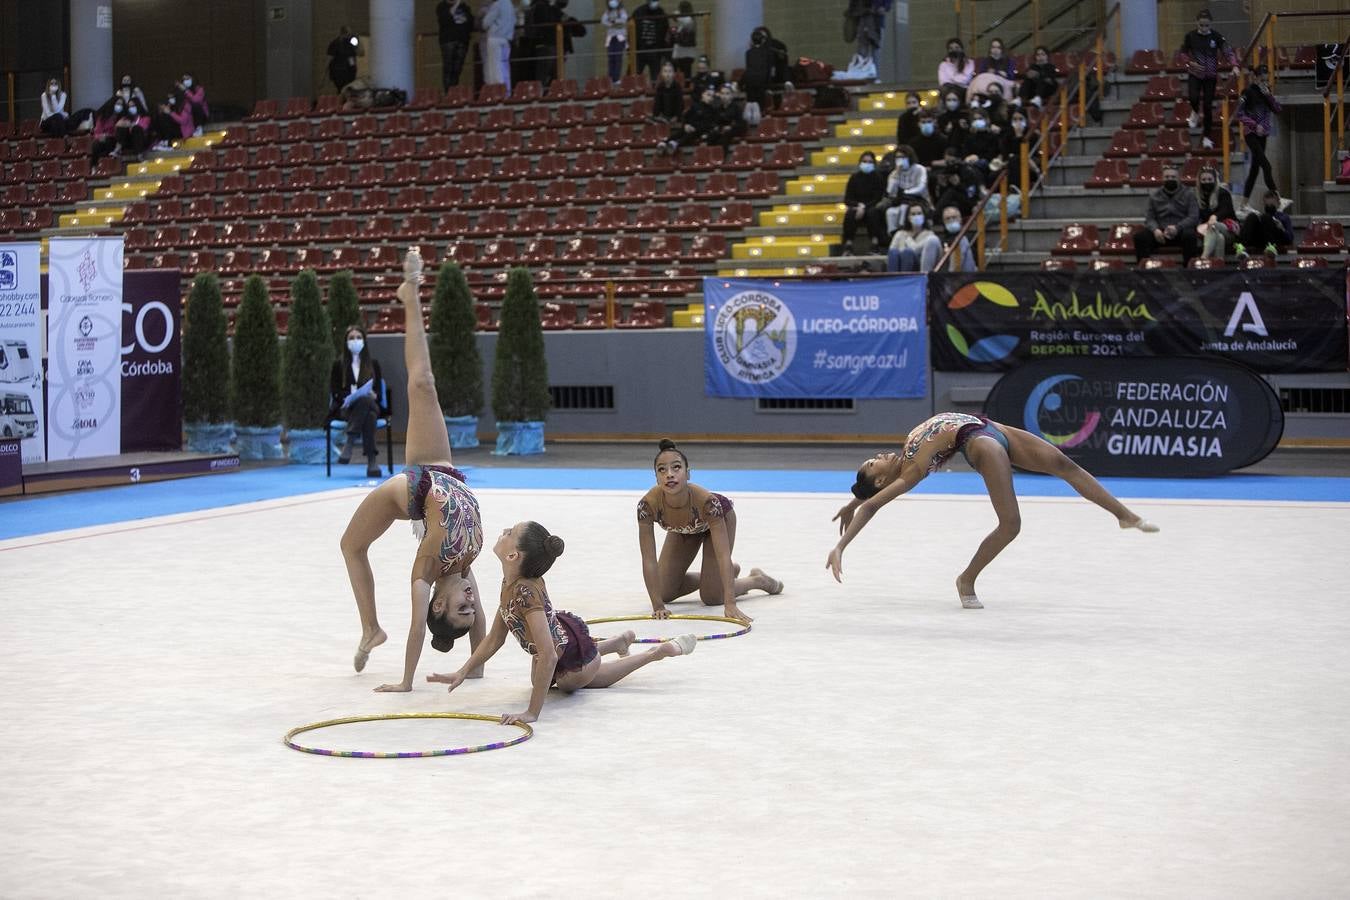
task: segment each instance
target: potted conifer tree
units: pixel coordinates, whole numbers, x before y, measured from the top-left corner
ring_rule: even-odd
[[[235,435],[230,416],[229,390],[230,362],[226,320],[217,276],[213,272],[196,275],[189,295],[183,329],[183,411],[188,451],[223,454],[231,451]]]
[[[282,458],[279,380],[280,358],[276,321],[264,278],[254,274],[246,280],[235,328],[233,374],[230,393],[238,430],[239,452],[241,459],[258,460]]]
[[[354,285],[352,271],[344,270],[334,274],[329,283],[327,309],[332,331],[334,348],[339,358],[345,346],[345,335],[349,328],[360,323],[359,299]]]
[[[473,300],[463,271],[455,262],[444,262],[438,273],[430,316],[428,348],[437,390],[452,448],[478,447],[478,418],[483,406],[482,363],[475,334],[476,320]]]
[[[498,430],[496,455],[524,455],[544,452],[544,417],[551,404],[549,394],[544,342],[537,299],[528,269],[517,267],[510,271],[499,325],[492,380],[492,402]]]
[[[330,406],[329,383],[335,352],[330,322],[321,300],[317,279],[313,270],[303,270],[292,282],[288,332],[282,355],[282,412],[288,435],[290,461],[311,464],[322,464],[325,459],[325,425]]]

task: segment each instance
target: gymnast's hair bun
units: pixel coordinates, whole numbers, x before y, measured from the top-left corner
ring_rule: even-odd
[[[672,439],[667,438],[661,440],[658,445],[659,452],[663,452],[677,449],[677,445]]]
[[[555,559],[563,554],[565,543],[561,537],[551,534],[544,540],[544,548],[545,552]]]
[[[432,639],[431,644],[432,648],[440,652],[447,652],[452,649],[454,643],[454,639],[440,636],[437,636]]]

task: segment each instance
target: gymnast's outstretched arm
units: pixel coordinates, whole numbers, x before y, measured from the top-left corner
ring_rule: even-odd
[[[829,554],[826,565],[837,581],[842,581],[842,556],[845,548],[867,524],[880,508],[910,490],[924,478],[927,470],[927,460],[916,457],[904,469],[899,477],[883,486],[880,492],[868,499],[857,504],[856,510],[846,515],[842,508],[839,516],[848,515],[849,520],[839,541]]]
[[[427,677],[427,682],[448,684],[451,692],[468,677],[480,677],[473,672],[481,672],[484,665],[504,644],[508,632],[504,620],[499,616],[494,616],[493,626],[484,639],[475,646],[469,658],[457,672],[448,675],[442,674],[432,674]]]

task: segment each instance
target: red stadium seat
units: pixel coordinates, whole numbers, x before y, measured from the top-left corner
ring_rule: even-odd
[[[425,203],[428,208],[435,209],[451,209],[459,207],[464,202],[464,192],[461,186],[454,184],[443,184],[438,185],[433,188],[430,196]]]
[[[1041,270],[1046,271],[1071,271],[1076,270],[1077,266],[1076,262],[1072,259],[1068,258],[1051,257],[1043,260],[1040,265]]]
[[[590,108],[588,122],[594,126],[600,126],[619,121],[623,114],[622,104],[612,101],[604,101],[594,105]]]
[[[539,202],[546,205],[558,205],[570,202],[576,198],[577,182],[570,180],[557,180],[549,183],[544,189]]]
[[[1130,110],[1129,115],[1123,127],[1131,129],[1146,129],[1151,130],[1160,127],[1163,123],[1163,104],[1159,102],[1141,102],[1135,104]]]
[[[1084,183],[1087,188],[1107,188],[1122,187],[1126,185],[1130,175],[1128,163],[1125,159],[1104,159],[1096,161],[1091,177]]]
[[[1328,262],[1324,257],[1300,256],[1293,261],[1294,268],[1323,268],[1328,267]]]
[[[734,229],[749,227],[754,224],[754,216],[752,204],[744,201],[730,201],[720,207],[717,218],[711,227]]]
[[[1172,101],[1182,96],[1182,92],[1179,78],[1173,75],[1156,75],[1150,78],[1141,97],[1145,101]]]
[[[318,179],[318,186],[327,189],[343,188],[351,184],[351,170],[344,164],[337,164],[328,166],[320,171]]]
[[[666,326],[666,309],[664,301],[654,300],[640,301],[633,303],[625,320],[615,324],[621,328],[661,328]]]
[[[404,160],[422,156],[418,152],[416,139],[409,135],[400,135],[391,139],[384,151],[384,158],[391,160]],[[447,144],[447,153],[449,148]]]
[[[221,211],[222,217],[238,219],[250,217],[251,207],[248,196],[241,194],[235,194],[225,197]]]
[[[685,203],[678,208],[672,220],[671,226],[678,229],[698,229],[707,228],[711,223],[711,214],[707,206],[701,203]]]
[[[1146,158],[1140,160],[1139,166],[1129,182],[1132,187],[1155,188],[1161,185],[1164,161],[1154,158]]]
[[[1195,257],[1188,263],[1188,268],[1193,269],[1211,269],[1224,268],[1225,264],[1224,259],[1220,257]]]
[[[251,191],[251,184],[248,170],[241,169],[228,172],[220,182],[220,189],[226,192],[243,193]]]
[[[650,262],[677,262],[681,260],[683,252],[683,238],[678,234],[658,234],[651,239],[646,248],[639,256],[640,260]]]
[[[1340,253],[1346,250],[1343,225],[1339,222],[1317,220],[1311,222],[1303,232],[1303,239],[1298,245],[1298,252],[1303,253]]]
[[[696,260],[707,261],[723,259],[729,255],[727,247],[725,235],[716,233],[701,233],[694,236],[690,247],[686,254],[687,258]]]
[[[534,206],[538,201],[539,190],[537,185],[532,182],[525,181],[512,183],[508,186],[502,203],[509,206]]]
[[[1193,110],[1188,100],[1181,99],[1177,101],[1172,107],[1162,124],[1167,127],[1178,128],[1189,128],[1188,120]]]
[[[509,216],[505,211],[497,210],[488,210],[479,214],[471,227],[471,233],[482,235],[498,235],[511,233],[511,221]]]
[[[590,77],[586,82],[581,94],[581,99],[590,100],[599,100],[609,96],[612,84],[608,78],[603,76]]]
[[[1072,256],[1089,255],[1097,251],[1100,239],[1097,227],[1091,224],[1074,223],[1064,227],[1057,243],[1051,250],[1051,255],[1063,255]]]
[[[505,158],[500,168],[494,177],[503,180],[513,181],[527,179],[533,175],[533,168],[531,159],[523,155],[516,155]]]
[[[493,161],[485,156],[481,156],[468,160],[465,164],[458,177],[460,181],[481,181],[491,178],[494,173]]]
[[[425,109],[415,118],[409,132],[416,135],[433,135],[442,133],[448,129],[446,118],[443,111],[431,109]]]
[[[723,199],[735,196],[739,189],[739,179],[736,173],[730,172],[712,172],[700,189],[696,190],[693,195],[700,198],[713,199]],[[777,179],[775,174],[774,178],[775,184]]]
[[[583,194],[584,202],[593,203],[605,202],[616,198],[619,194],[619,188],[617,182],[608,178],[594,178],[587,182]]]
[[[632,226],[636,230],[659,230],[664,229],[668,226],[669,211],[668,206],[661,204],[651,204],[640,206]]]
[[[607,204],[601,207],[596,214],[594,222],[592,227],[597,230],[606,231],[621,231],[629,228],[628,211],[627,207]]]
[[[576,177],[584,177],[597,174],[607,169],[607,164],[604,152],[597,150],[589,150],[578,153],[572,164],[571,174]],[[629,171],[620,166],[616,155],[616,162],[611,171],[624,172]]]
[[[1174,258],[1163,256],[1154,256],[1140,262],[1138,268],[1143,270],[1170,269],[1178,268],[1178,261]]]
[[[467,105],[474,102],[473,86],[469,85],[456,85],[447,90],[441,102],[446,107],[455,108]]]
[[[256,102],[252,113],[245,119],[249,121],[255,121],[274,118],[278,115],[279,109],[279,102],[274,99],[265,99]]]
[[[595,238],[587,236],[580,236],[568,240],[561,257],[562,261],[573,263],[586,263],[594,261],[599,256],[598,244]]]
[[[697,175],[690,173],[676,172],[666,177],[664,185],[656,195],[657,199],[669,201],[684,201],[698,194],[698,180]],[[650,176],[633,176],[637,177],[652,177]]]
[[[561,330],[570,329],[575,326],[577,313],[576,304],[571,302],[564,302],[550,301],[543,304],[541,310],[541,325],[546,330]]]
[[[1135,51],[1125,69],[1127,74],[1136,75],[1154,75],[1166,71],[1167,63],[1160,51],[1156,50],[1143,49]]]
[[[1151,156],[1184,156],[1191,152],[1189,136],[1185,131],[1178,129],[1160,128],[1157,132],[1157,136],[1153,144],[1149,147],[1148,152]]]
[[[481,183],[475,185],[470,191],[465,202],[465,206],[477,208],[490,208],[499,205],[501,201],[501,187],[494,183]]]
[[[516,83],[508,100],[511,103],[531,103],[543,98],[543,88],[540,81],[528,80]]]
[[[1238,267],[1243,270],[1270,268],[1276,268],[1276,263],[1275,259],[1264,254],[1249,256],[1241,260]]]
[[[481,130],[485,132],[505,132],[515,127],[515,111],[507,107],[500,107],[488,111],[483,118]]]
[[[1134,255],[1133,235],[1135,230],[1140,226],[1135,223],[1120,223],[1113,226],[1102,241],[1100,249],[1102,254],[1115,255]]]
[[[478,257],[476,244],[471,241],[460,240],[451,242],[447,249],[445,260],[455,262],[461,266],[468,266],[477,262]]]
[[[743,144],[734,145],[731,155],[723,163],[725,168],[736,170],[746,170],[759,168],[765,162],[763,148],[755,144]]]
[[[408,185],[401,188],[394,194],[389,203],[388,209],[398,211],[419,211],[426,207],[426,189],[419,185]]]
[[[547,153],[539,158],[534,168],[533,176],[537,178],[555,178],[565,175],[567,171],[567,158],[560,153]]]
[[[1094,257],[1089,264],[1089,268],[1093,271],[1122,271],[1126,269],[1126,264],[1122,259],[1111,257],[1107,258],[1101,257]]]
[[[564,234],[575,233],[585,230],[589,225],[587,212],[584,208],[568,206],[560,209],[550,229],[551,231]]]
[[[578,125],[586,121],[586,111],[584,106],[572,102],[554,107],[554,113],[551,123],[554,128],[566,128]]]
[[[775,146],[766,165],[770,168],[795,168],[802,165],[806,162],[805,148],[799,143],[782,143]]]
[[[553,238],[536,237],[527,241],[525,248],[520,258],[524,263],[539,265],[546,265],[554,261],[558,252],[556,242]]]
[[[447,131],[453,134],[466,134],[476,132],[479,127],[480,114],[478,110],[471,108],[459,110],[453,115],[446,127]]]
[[[487,137],[484,133],[475,132],[464,135],[457,143],[454,148],[453,155],[458,156],[481,157],[489,152]]]

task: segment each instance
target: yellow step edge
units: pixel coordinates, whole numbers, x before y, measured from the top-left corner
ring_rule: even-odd
[[[130,202],[142,199],[158,190],[161,182],[157,180],[155,181],[123,182],[106,188],[99,188],[94,191],[94,202],[114,201]]]
[[[809,161],[810,165],[816,167],[838,166],[851,168],[856,166],[862,154],[871,151],[875,156],[880,157],[895,149],[896,143],[892,141],[885,144],[871,144],[843,145],[825,150],[815,151],[810,154]]]
[[[191,163],[191,157],[177,157],[171,159],[157,158],[149,162],[143,162],[129,166],[127,174],[133,176],[152,175],[163,175],[174,174],[186,169]]]
[[[875,119],[869,118],[846,121],[842,124],[835,126],[835,136],[839,138],[886,138],[896,134],[896,118]]]

